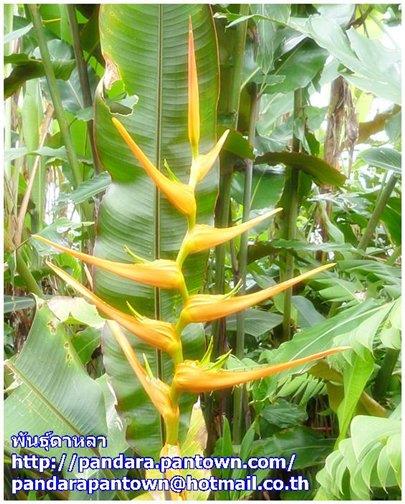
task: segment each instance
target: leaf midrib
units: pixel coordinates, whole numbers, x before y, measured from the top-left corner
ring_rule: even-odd
[[[64,423],[75,433],[81,436],[86,435],[82,432],[67,419],[65,415],[56,408],[34,384],[22,373],[20,369],[14,366],[11,362],[7,362],[6,365],[12,372],[18,376],[21,380],[41,401]]]

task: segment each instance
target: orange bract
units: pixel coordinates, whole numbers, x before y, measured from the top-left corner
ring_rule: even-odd
[[[186,361],[177,365],[173,383],[176,389],[188,392],[200,393],[224,389],[274,375],[295,367],[317,360],[321,359],[329,355],[348,349],[350,347],[337,347],[302,358],[279,364],[259,367],[244,371],[212,370],[206,369],[197,362],[193,361]]]
[[[112,122],[144,170],[170,202],[174,206],[182,213],[188,216],[195,216],[196,210],[196,203],[193,188],[188,185],[178,181],[171,180],[156,168],[151,162],[132,138],[119,120],[113,117]]]
[[[117,323],[109,320],[107,323],[111,331],[121,348],[134,372],[154,405],[164,419],[176,418],[179,414],[179,408],[173,404],[170,394],[170,387],[159,379],[158,378],[150,377],[140,363],[133,349]]]
[[[296,277],[254,293],[241,296],[213,295],[205,295],[205,294],[190,296],[185,304],[181,314],[180,325],[183,326],[189,323],[210,321],[225,317],[244,310],[282,292],[292,286],[316,274],[334,266],[334,264],[327,264],[311,270]]]
[[[213,166],[225,142],[230,130],[226,130],[222,135],[215,146],[206,154],[200,154],[194,158],[193,157],[190,173],[189,185],[194,187],[199,182],[203,180]]]
[[[39,235],[33,235],[34,238],[88,264],[140,283],[166,289],[184,289],[184,279],[181,271],[175,261],[165,260],[146,261],[141,263],[124,263],[107,260],[70,249],[59,244],[51,241]]]
[[[217,228],[206,225],[196,225],[188,234],[185,240],[185,248],[189,254],[196,253],[210,248],[226,242],[238,236],[279,212],[282,209],[280,208],[274,210],[238,225],[227,228]]]
[[[179,344],[172,324],[166,322],[149,319],[144,317],[140,320],[113,307],[101,299],[61,269],[51,263],[47,262],[47,265],[61,278],[67,283],[95,305],[100,311],[105,316],[116,321],[123,327],[143,341],[155,347],[165,351],[171,354],[177,350]]]
[[[188,47],[188,133],[190,144],[191,145],[193,158],[197,157],[200,137],[200,124],[199,101],[199,96],[198,81],[194,42],[191,19],[189,22]]]

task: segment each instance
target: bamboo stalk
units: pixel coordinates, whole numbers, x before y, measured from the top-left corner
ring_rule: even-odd
[[[244,387],[237,387],[234,393],[233,437],[234,442],[238,445],[241,441],[242,421],[245,389]],[[253,160],[249,159],[245,161],[245,172],[242,222],[248,221],[251,208],[253,168]],[[247,255],[248,257],[248,232],[244,232],[240,238],[240,245],[238,261],[238,278],[241,283],[240,294],[246,294]],[[255,88],[252,95],[248,139],[253,146],[255,135],[257,118],[260,104],[260,96]],[[241,312],[237,316],[236,346],[235,354],[238,359],[242,359],[244,355],[245,333],[245,313]]]
[[[231,83],[229,95],[220,97],[226,104],[226,109],[223,115],[228,116],[230,119],[226,126],[233,129],[237,129],[240,99],[240,90],[242,79],[242,75],[247,29],[247,20],[238,24],[236,28],[235,52],[233,63],[233,71],[230,81]],[[228,225],[230,202],[230,197],[233,167],[231,158],[226,154],[221,157],[220,171],[219,195],[216,209],[215,222],[215,227],[225,227]],[[215,289],[217,293],[223,293],[225,286],[225,268],[226,244],[216,247],[215,254]],[[215,340],[217,344],[216,352],[218,353],[219,348],[219,342],[224,340],[226,329],[225,321],[221,320],[215,324],[214,329]],[[241,4],[239,15],[244,16],[249,13],[249,4]]]
[[[77,67],[81,89],[84,107],[92,107],[92,97],[87,69],[87,65],[84,58],[80,40],[79,27],[77,21],[75,10],[75,6],[72,4],[67,4],[66,6],[73,42],[73,46]],[[93,120],[87,121],[87,128],[95,170],[98,171],[98,159],[94,136],[93,135]]]
[[[285,183],[287,188],[285,202],[285,217],[284,238],[287,240],[293,240],[296,236],[296,223],[298,212],[298,194],[299,170],[294,167],[286,167],[286,179]],[[291,320],[292,287],[284,292],[283,334],[283,340],[286,341],[290,339],[291,335],[291,328],[290,324]],[[292,278],[294,271],[294,256],[292,252],[286,250],[285,257],[285,268],[283,274],[283,281]],[[297,89],[294,94],[294,122],[302,111],[302,89]],[[300,152],[300,141],[293,132],[292,152]]]
[[[367,247],[374,233],[382,214],[389,199],[394,189],[399,178],[397,174],[393,173],[389,179],[382,187],[379,195],[373,212],[362,237],[357,247],[361,250],[366,250]]]
[[[223,82],[225,77],[231,86],[221,86],[221,90],[226,89],[220,96],[219,107],[220,115],[226,118],[224,126],[232,130],[237,130],[239,112],[240,98],[247,29],[247,21],[242,21],[235,29],[235,39],[232,72],[221,72],[221,78]],[[233,158],[225,152],[220,156],[220,172],[219,191],[215,215],[215,226],[219,228],[228,226],[229,222],[232,177],[233,173]],[[225,293],[225,273],[226,243],[215,247],[215,293]],[[215,346],[214,355],[219,355],[227,351],[226,334],[226,319],[220,319],[214,323],[213,328]],[[208,449],[214,445],[216,434],[211,427],[215,423],[209,419],[213,419],[213,398],[207,398],[207,423],[209,431],[208,440]],[[225,393],[221,392],[219,398],[219,415],[221,419],[226,407],[225,402]],[[240,4],[239,15],[244,16],[249,14],[249,4]]]
[[[55,74],[53,69],[44,31],[40,14],[38,9],[38,5],[34,4],[29,4],[29,9],[37,38],[43,64],[55,112],[56,117],[64,144],[66,149],[68,160],[72,170],[76,185],[77,187],[82,181],[82,176],[79,163],[74,148],[67,121],[65,117],[62,103],[56,80]]]
[[[378,372],[375,380],[374,391],[374,395],[376,400],[380,400],[384,399],[387,389],[388,389],[389,381],[395,368],[400,352],[400,351],[396,349],[388,348],[384,357],[380,368]]]
[[[15,249],[14,244],[9,234],[5,230],[4,237],[4,242],[5,250],[9,252],[14,252],[15,254],[16,268],[17,272],[24,282],[27,287],[29,291],[42,298],[45,297],[40,287],[36,281],[25,261],[20,248]]]
[[[16,230],[14,236],[14,243],[17,248],[21,242],[23,229],[24,225],[24,221],[32,191],[34,184],[35,179],[39,166],[40,166],[41,156],[37,155],[34,162],[24,196],[18,213]],[[41,148],[44,144],[48,131],[50,123],[52,119],[53,113],[53,107],[50,105],[45,115],[45,118],[42,127],[40,143],[39,142],[38,148]]]

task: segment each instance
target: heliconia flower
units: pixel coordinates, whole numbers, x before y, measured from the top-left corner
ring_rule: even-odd
[[[188,185],[176,180],[172,180],[159,171],[147,157],[131,137],[125,128],[119,120],[113,117],[112,122],[136,158],[150,178],[152,179],[158,188],[166,197],[170,202],[175,207],[182,213],[190,217],[194,217],[196,212],[196,203],[193,188]]]
[[[178,325],[178,330],[182,329],[187,324],[193,322],[206,322],[225,317],[244,310],[252,306],[260,303],[273,296],[278,294],[300,282],[316,274],[334,266],[334,264],[327,264],[304,273],[296,277],[254,293],[240,296],[218,295],[211,295],[203,294],[190,296],[183,307]]]
[[[190,18],[189,27],[188,56],[188,134],[192,152],[192,163],[190,173],[189,185],[194,188],[207,174],[214,164],[224,144],[230,130],[225,131],[215,146],[206,154],[199,154],[200,128],[199,95],[197,69],[195,55],[195,48],[191,20]]]
[[[325,357],[350,348],[351,347],[337,347],[314,354],[306,357],[283,363],[266,366],[257,367],[246,371],[214,370],[207,368],[207,366],[200,366],[198,361],[187,361],[177,364],[172,386],[180,391],[196,393],[200,393],[224,389],[274,375],[290,369]]]
[[[269,218],[282,210],[280,207],[271,211],[250,220],[234,226],[226,228],[217,228],[206,225],[196,225],[193,229],[188,232],[184,245],[184,249],[189,254],[196,253],[210,248],[226,242],[254,227],[263,221]]]
[[[101,313],[105,316],[116,321],[123,327],[143,341],[174,356],[178,350],[179,344],[174,327],[171,323],[151,319],[144,317],[135,317],[125,313],[113,307],[101,299],[73,278],[63,270],[48,261],[45,263],[63,280],[96,306]]]
[[[140,283],[166,289],[176,289],[183,290],[185,285],[183,274],[175,261],[167,260],[144,261],[139,263],[125,263],[107,260],[70,249],[64,246],[49,240],[39,235],[31,235],[36,239],[56,249],[66,253],[86,263],[100,268],[107,271]]]
[[[198,81],[194,42],[191,17],[189,23],[188,46],[188,135],[192,150],[193,159],[198,156],[198,152],[200,136],[200,125],[199,102],[199,96]]]
[[[214,164],[225,142],[230,130],[226,130],[222,135],[215,146],[206,154],[199,154],[197,157],[193,158],[190,172],[190,176],[189,185],[193,187],[205,177],[210,170]]]
[[[148,373],[140,363],[135,352],[117,323],[113,321],[107,321],[107,324],[113,335],[120,346],[136,376],[139,380],[147,394],[158,411],[165,421],[165,423],[170,425],[179,418],[179,410],[178,405],[174,405],[171,396],[171,391],[170,387],[159,379],[153,376],[151,372]]]

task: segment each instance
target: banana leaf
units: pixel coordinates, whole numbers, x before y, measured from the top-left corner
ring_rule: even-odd
[[[114,260],[131,261],[123,246],[128,247],[136,254],[146,259],[174,258],[186,231],[186,222],[156,190],[116,131],[111,120],[113,116],[108,101],[108,90],[118,83],[129,96],[137,95],[138,101],[126,116],[119,113],[119,119],[144,152],[160,170],[166,172],[166,164],[177,178],[186,183],[191,162],[191,154],[187,133],[187,42],[189,18],[191,17],[196,47],[196,55],[200,97],[201,133],[200,151],[204,154],[216,141],[216,107],[218,95],[218,67],[216,39],[211,11],[208,5],[111,5],[103,4],[100,9],[100,39],[102,53],[106,62],[106,72],[97,89],[95,101],[95,136],[100,165],[109,172],[112,181],[108,188],[100,206],[94,255]],[[159,418],[130,369],[122,353],[106,330],[103,340],[104,361],[118,400],[118,409],[127,422],[127,439],[140,454],[157,455],[160,446]],[[95,289],[98,295],[123,311],[128,311],[127,301],[144,315],[169,321],[174,320],[176,311],[181,308],[180,299],[171,292],[162,292],[124,280],[106,272],[95,271]],[[216,167],[198,187],[197,198],[199,208],[198,223],[211,223],[217,193],[218,171]],[[203,282],[207,256],[200,253],[185,263],[186,279],[190,293],[199,290]],[[197,326],[185,343],[185,356],[196,355],[205,343],[203,331]],[[139,354],[145,353],[152,368],[157,371],[158,365],[154,351],[139,344],[133,336],[127,335]],[[163,355],[162,371],[164,380],[170,380],[171,368]],[[191,399],[184,407],[184,412],[191,411]]]

